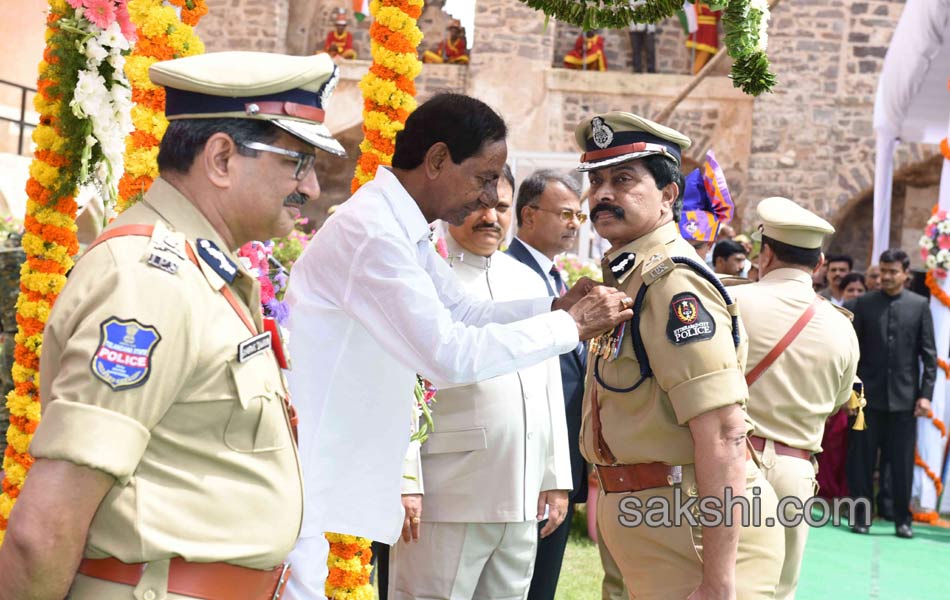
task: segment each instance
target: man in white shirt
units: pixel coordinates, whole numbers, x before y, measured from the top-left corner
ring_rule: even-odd
[[[441,390],[433,414],[434,430],[420,450],[425,512],[418,543],[402,542],[393,547],[389,596],[392,600],[490,598],[526,598],[538,543],[537,522],[549,513],[543,535],[551,534],[563,521],[567,508],[567,495],[572,483],[558,358],[549,358],[541,363],[471,385]],[[499,301],[545,296],[545,285],[526,267],[497,249],[511,223],[513,182],[506,177],[499,180],[499,201],[495,208],[482,208],[471,214],[461,226],[449,226],[446,241],[449,262],[467,292],[474,298]],[[407,483],[423,491],[418,479]]]
[[[410,439],[405,420],[411,413],[416,372],[440,386],[472,383],[524,368],[574,348],[577,343],[632,317],[632,299],[617,291],[585,281],[562,298],[492,302],[471,298],[430,244],[428,223],[440,219],[458,226],[475,209],[497,205],[497,182],[507,156],[507,130],[501,117],[479,100],[456,94],[439,94],[415,110],[397,136],[392,168],[380,167],[375,177],[330,217],[305,250],[292,271],[289,290],[290,318],[291,390],[300,415],[300,451],[305,481],[304,523],[294,552],[290,596],[296,600],[323,597],[327,549],[322,533],[332,530],[393,544],[405,526],[417,539],[422,506],[412,506],[404,513],[400,500],[403,460]]]

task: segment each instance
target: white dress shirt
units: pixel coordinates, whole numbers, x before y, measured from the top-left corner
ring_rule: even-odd
[[[438,386],[466,384],[517,370],[570,350],[578,343],[577,327],[565,311],[550,311],[550,297],[494,303],[470,298],[429,241],[429,227],[417,205],[390,170],[381,167],[374,178],[336,211],[314,237],[292,270],[288,294],[290,308],[289,337],[292,370],[289,374],[291,392],[300,416],[299,447],[305,482],[305,509],[301,537],[319,536],[325,531],[335,531],[393,543],[401,531],[403,515],[400,497],[403,459],[409,443],[408,417],[413,409],[415,374],[420,372]]]
[[[552,290],[557,294],[559,287],[551,274],[551,270],[555,265],[554,261],[552,260],[519,237],[515,237],[523,244],[535,260],[543,272]],[[564,281],[566,285],[566,277]]]

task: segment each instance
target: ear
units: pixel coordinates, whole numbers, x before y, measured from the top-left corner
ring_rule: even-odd
[[[662,200],[662,208],[663,212],[672,211],[672,206],[679,195],[679,186],[674,182],[672,182],[663,188],[661,202]]]
[[[423,161],[427,178],[431,180],[437,179],[442,172],[448,165],[451,160],[451,156],[447,145],[443,142],[437,142],[431,146],[426,153]]]
[[[208,180],[216,187],[223,189],[229,188],[234,184],[235,166],[233,159],[237,154],[237,145],[230,136],[221,131],[212,135],[206,143],[196,163],[200,161]]]
[[[818,263],[814,269],[813,268],[813,273],[817,273],[825,264],[825,254],[822,252],[819,259]]]
[[[530,204],[525,204],[521,209],[521,224],[518,229],[529,227],[533,227],[534,211],[530,209]]]

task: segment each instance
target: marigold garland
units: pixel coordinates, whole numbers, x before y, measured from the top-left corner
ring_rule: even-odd
[[[363,126],[364,138],[359,147],[361,152],[351,186],[353,192],[374,177],[378,166],[391,164],[396,134],[403,129],[405,121],[416,106],[414,80],[421,71],[422,65],[417,56],[417,49],[424,36],[416,23],[423,9],[423,0],[372,0],[369,11],[375,20],[370,29],[372,65],[359,85],[364,97]]]
[[[328,560],[329,573],[325,585],[325,594],[329,600],[373,600],[375,596],[374,591],[369,582],[372,568],[370,562],[372,558],[371,541],[365,538],[345,534],[327,533],[326,537],[330,545],[330,552]]]
[[[126,139],[125,160],[125,172],[119,183],[119,198],[116,210],[121,212],[139,200],[158,175],[157,160],[158,146],[168,124],[164,116],[165,98],[164,88],[153,85],[148,76],[148,68],[155,62],[203,53],[205,47],[192,28],[208,11],[205,0],[168,0],[172,6],[165,5],[163,0],[129,0],[129,12],[137,32],[138,40],[123,69],[132,86],[132,97],[135,104],[132,110],[132,122],[136,130]],[[173,5],[181,10],[179,17]]]
[[[80,52],[82,33],[61,27],[61,22],[74,22],[78,12],[64,0],[50,0],[46,34],[47,45],[38,68],[37,94],[33,105],[39,114],[39,125],[32,133],[36,148],[26,189],[28,198],[22,245],[28,258],[21,268],[20,293],[17,303],[18,332],[15,336],[14,365],[12,369],[14,388],[7,396],[7,406],[10,411],[10,425],[6,434],[8,444],[3,461],[4,477],[0,499],[0,544],[3,540],[10,512],[34,460],[27,450],[40,418],[38,372],[42,329],[54,300],[66,282],[65,275],[73,264],[72,258],[78,251],[75,220],[77,207],[74,196],[79,183],[83,152],[86,147],[86,136],[79,133],[87,124],[75,115],[70,105],[80,72],[86,68],[86,56]]]

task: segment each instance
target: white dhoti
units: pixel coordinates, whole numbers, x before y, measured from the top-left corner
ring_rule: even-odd
[[[289,600],[325,600],[325,582],[328,575],[328,568],[327,563],[329,552],[329,544],[323,535],[311,537],[301,537],[288,558],[291,565],[291,576],[283,596]]]

